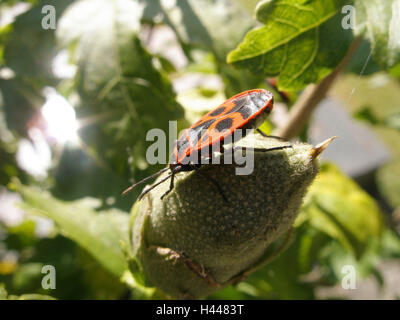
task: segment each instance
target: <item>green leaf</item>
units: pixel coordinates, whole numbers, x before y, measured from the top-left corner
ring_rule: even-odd
[[[194,48],[200,48],[213,51],[219,59],[224,60],[227,53],[235,47],[250,28],[254,26],[254,22],[250,15],[238,1],[228,0],[179,0],[171,2],[157,0],[151,1],[141,0],[145,7],[143,15],[145,20],[159,21],[160,16],[162,21],[171,27],[182,44],[184,50]]]
[[[4,284],[0,283],[0,300],[5,300],[7,297],[7,292],[5,288]]]
[[[324,1],[314,0],[295,0],[291,1],[279,0],[262,2],[257,9],[257,19],[265,25],[250,31],[240,45],[228,55],[227,61],[238,67],[248,68],[254,72],[268,76],[278,76],[278,87],[284,91],[300,90],[309,83],[315,83],[320,81],[334,69],[345,55],[352,39],[351,32],[342,28],[340,11],[346,0],[328,0]]]
[[[222,77],[226,88],[225,92],[227,96],[231,96],[239,92],[258,87],[264,78],[250,73],[246,70],[235,70],[230,66],[226,64],[226,56],[241,40],[248,30],[250,30],[255,24],[249,12],[237,1],[229,0],[216,1],[212,0],[179,0],[173,5],[164,2],[156,1],[144,1],[147,5],[144,14],[148,20],[155,16],[162,16],[165,23],[173,29],[179,40],[185,53],[192,59],[191,54],[192,49],[199,48],[213,53],[218,70],[218,74]]]
[[[400,63],[396,64],[390,71],[390,75],[391,75],[396,78],[400,78]]]
[[[367,39],[363,39],[360,45],[355,52],[348,63],[346,67],[347,71],[348,71],[360,76],[366,76],[371,75],[381,70],[380,68],[374,60],[372,54],[371,49],[371,45]]]
[[[175,7],[163,7],[164,11],[167,16],[170,23],[176,31],[180,40],[189,45],[214,51],[218,59],[225,60],[226,54],[235,47],[249,29],[255,25],[250,15],[244,10],[242,6],[235,1],[227,0],[216,1],[212,0],[178,0]]]
[[[302,210],[307,219],[312,226],[340,242],[342,246],[359,257],[364,253],[368,243],[371,238],[379,238],[383,228],[383,223],[381,213],[379,208],[375,201],[352,180],[341,173],[337,168],[330,164],[324,164],[319,177],[311,187],[308,193]]]
[[[238,2],[246,9],[251,13],[253,12],[256,6],[259,1],[260,0],[234,0]]]
[[[395,113],[386,118],[384,122],[386,125],[387,126],[391,128],[396,129],[400,131],[400,113]]]
[[[259,270],[250,275],[245,282],[238,285],[237,289],[241,292],[245,293],[254,299],[314,299],[314,293],[310,285],[301,281],[301,275],[309,271],[309,269],[305,270],[302,265],[304,264],[303,257],[305,255],[313,262],[312,257],[310,253],[311,245],[307,252],[303,249],[306,238],[310,238],[310,231],[302,226],[296,230],[296,239],[289,248],[274,260]],[[319,242],[316,243],[312,242],[313,245],[321,243]]]
[[[88,117],[96,120],[90,125],[79,131],[85,142],[95,150],[115,172],[125,177],[129,175],[130,170],[146,169],[148,165],[144,152],[151,143],[144,140],[149,129],[158,128],[168,132],[168,121],[183,118],[183,109],[175,100],[175,95],[169,80],[153,66],[153,58],[142,45],[138,35],[143,7],[135,0],[81,0],[70,6],[60,19],[57,35],[62,46],[70,49],[73,61],[79,68],[76,80],[80,101],[77,117]],[[130,156],[133,160],[130,166],[127,160]]]
[[[18,296],[11,295],[7,298],[10,300],[57,300],[53,297],[48,295],[34,294],[25,294]]]
[[[33,294],[24,294],[19,296],[13,295],[8,295],[7,291],[4,285],[5,284],[0,283],[0,300],[54,300],[56,299],[52,297],[47,295],[37,294],[31,293]]]
[[[377,125],[381,123],[381,120],[377,117],[373,111],[369,106],[365,106],[352,115],[354,116],[353,117],[358,120],[367,122],[372,125]]]
[[[383,233],[382,238],[382,255],[387,258],[400,258],[400,235],[394,231],[393,231],[389,229]]]
[[[362,34],[370,40],[375,60],[385,71],[393,67],[400,62],[400,0],[387,0],[383,1],[377,0],[355,0],[356,18],[356,26],[355,33],[358,35]]]
[[[60,16],[66,7],[71,4],[71,0],[42,0],[37,2],[31,9],[17,17],[14,23],[12,23],[10,32],[6,34],[4,45],[4,55],[5,65],[13,70],[16,74],[40,81],[44,84],[53,83],[52,65],[52,61],[57,53],[57,48],[55,44],[55,34],[54,30],[50,29],[45,30],[42,26],[42,20],[45,15],[42,11],[43,6],[48,5],[54,6],[57,14],[56,18]]]
[[[52,172],[55,182],[54,187],[50,190],[54,196],[61,200],[70,201],[86,197],[96,198],[102,201],[101,209],[116,208],[120,209],[124,211],[128,211],[132,205],[132,201],[131,197],[121,197],[121,193],[126,187],[127,183],[126,178],[120,176],[114,171],[105,166],[94,157],[83,150],[69,145],[64,145],[63,151],[56,166]]]
[[[53,236],[49,238],[37,238],[34,234],[30,235],[33,231],[21,229],[23,225],[12,228],[6,228],[7,235],[4,241],[7,250],[21,253],[18,260],[15,264],[15,270],[11,273],[4,275],[0,275],[0,282],[4,282],[10,294],[15,295],[20,295],[28,292],[44,294],[49,294],[48,290],[42,288],[41,282],[43,277],[42,268],[45,265],[51,265],[55,267],[57,274],[57,279],[56,289],[51,291],[51,295],[58,299],[117,299],[126,294],[126,287],[115,275],[111,273],[100,264],[84,249],[74,242],[61,235]],[[23,254],[28,251],[30,254]]]
[[[31,213],[43,215],[54,220],[64,236],[74,241],[89,252],[93,257],[109,271],[119,278],[123,273],[126,267],[126,263],[120,247],[120,240],[126,240],[128,232],[128,215],[118,210],[113,210],[101,212],[96,212],[88,200],[83,200],[72,202],[65,202],[57,200],[47,192],[33,187],[16,185],[23,198],[23,208]]]
[[[6,123],[5,115],[3,111],[4,106],[4,102],[1,89],[1,79],[0,82],[0,185],[7,185],[9,182],[11,177],[18,176],[21,180],[25,181],[27,174],[23,170],[18,167],[16,158],[15,156],[18,148],[17,141],[15,137],[8,129]]]
[[[44,100],[39,91],[30,84],[20,78],[16,78],[7,80],[0,79],[0,110],[4,112],[6,122],[8,129],[23,136],[27,136],[27,124],[43,104]]]

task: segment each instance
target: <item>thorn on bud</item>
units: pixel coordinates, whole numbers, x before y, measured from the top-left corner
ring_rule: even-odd
[[[334,136],[320,143],[310,150],[310,162],[317,158],[328,146],[331,142],[337,138],[337,136]]]

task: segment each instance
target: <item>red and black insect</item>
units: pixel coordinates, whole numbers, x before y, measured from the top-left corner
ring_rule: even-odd
[[[170,188],[161,198],[165,197],[174,187],[174,177],[178,172],[197,170],[202,164],[201,157],[204,155],[203,150],[211,150],[215,144],[220,144],[219,150],[222,150],[224,139],[233,135],[238,128],[243,130],[242,138],[246,133],[246,129],[255,129],[260,133],[265,136],[258,128],[273,109],[273,96],[271,92],[263,89],[254,89],[236,95],[227,100],[219,106],[205,115],[188,129],[184,130],[175,144],[169,164],[167,167],[131,186],[123,192],[123,196],[137,186],[170,169],[170,174],[154,185],[144,190],[138,199],[140,199],[147,193],[154,188],[170,178]],[[209,177],[205,177],[215,184],[222,196],[226,199],[217,181]],[[286,148],[291,146],[286,146],[269,149],[260,149],[261,152]],[[193,161],[193,154],[195,154],[195,161]]]

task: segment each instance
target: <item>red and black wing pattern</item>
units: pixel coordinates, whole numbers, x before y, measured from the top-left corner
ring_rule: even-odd
[[[193,151],[197,151],[221,140],[233,133],[236,129],[241,128],[264,111],[267,109],[271,110],[273,105],[273,96],[269,91],[262,89],[254,89],[239,94],[232,97],[213,110],[208,113],[190,127],[183,132],[177,141],[174,148],[173,158],[170,163],[179,163]]]

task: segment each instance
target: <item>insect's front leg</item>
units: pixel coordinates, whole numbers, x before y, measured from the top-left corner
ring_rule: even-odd
[[[255,130],[264,137],[268,138],[272,138],[283,142],[287,142],[289,141],[281,137],[272,135],[268,135],[262,131],[258,128]]]
[[[281,150],[289,148],[293,148],[293,146],[291,145],[282,146],[269,148],[267,149],[261,148],[245,147],[234,145],[228,149],[225,150],[224,155],[225,156],[233,156],[235,152],[239,151],[243,151],[243,150],[247,152],[247,151],[256,152],[261,152],[263,153],[268,152]]]
[[[255,152],[262,152],[262,153],[274,151],[281,150],[289,148],[293,148],[293,146],[291,145],[286,145],[288,146],[283,146],[268,148],[269,149],[259,148],[248,147],[234,146],[232,148],[233,152],[240,150],[250,151]]]
[[[161,196],[161,200],[171,192],[174,188],[174,178],[175,174],[173,171],[172,174],[170,178],[170,183],[169,190],[168,190]]]

